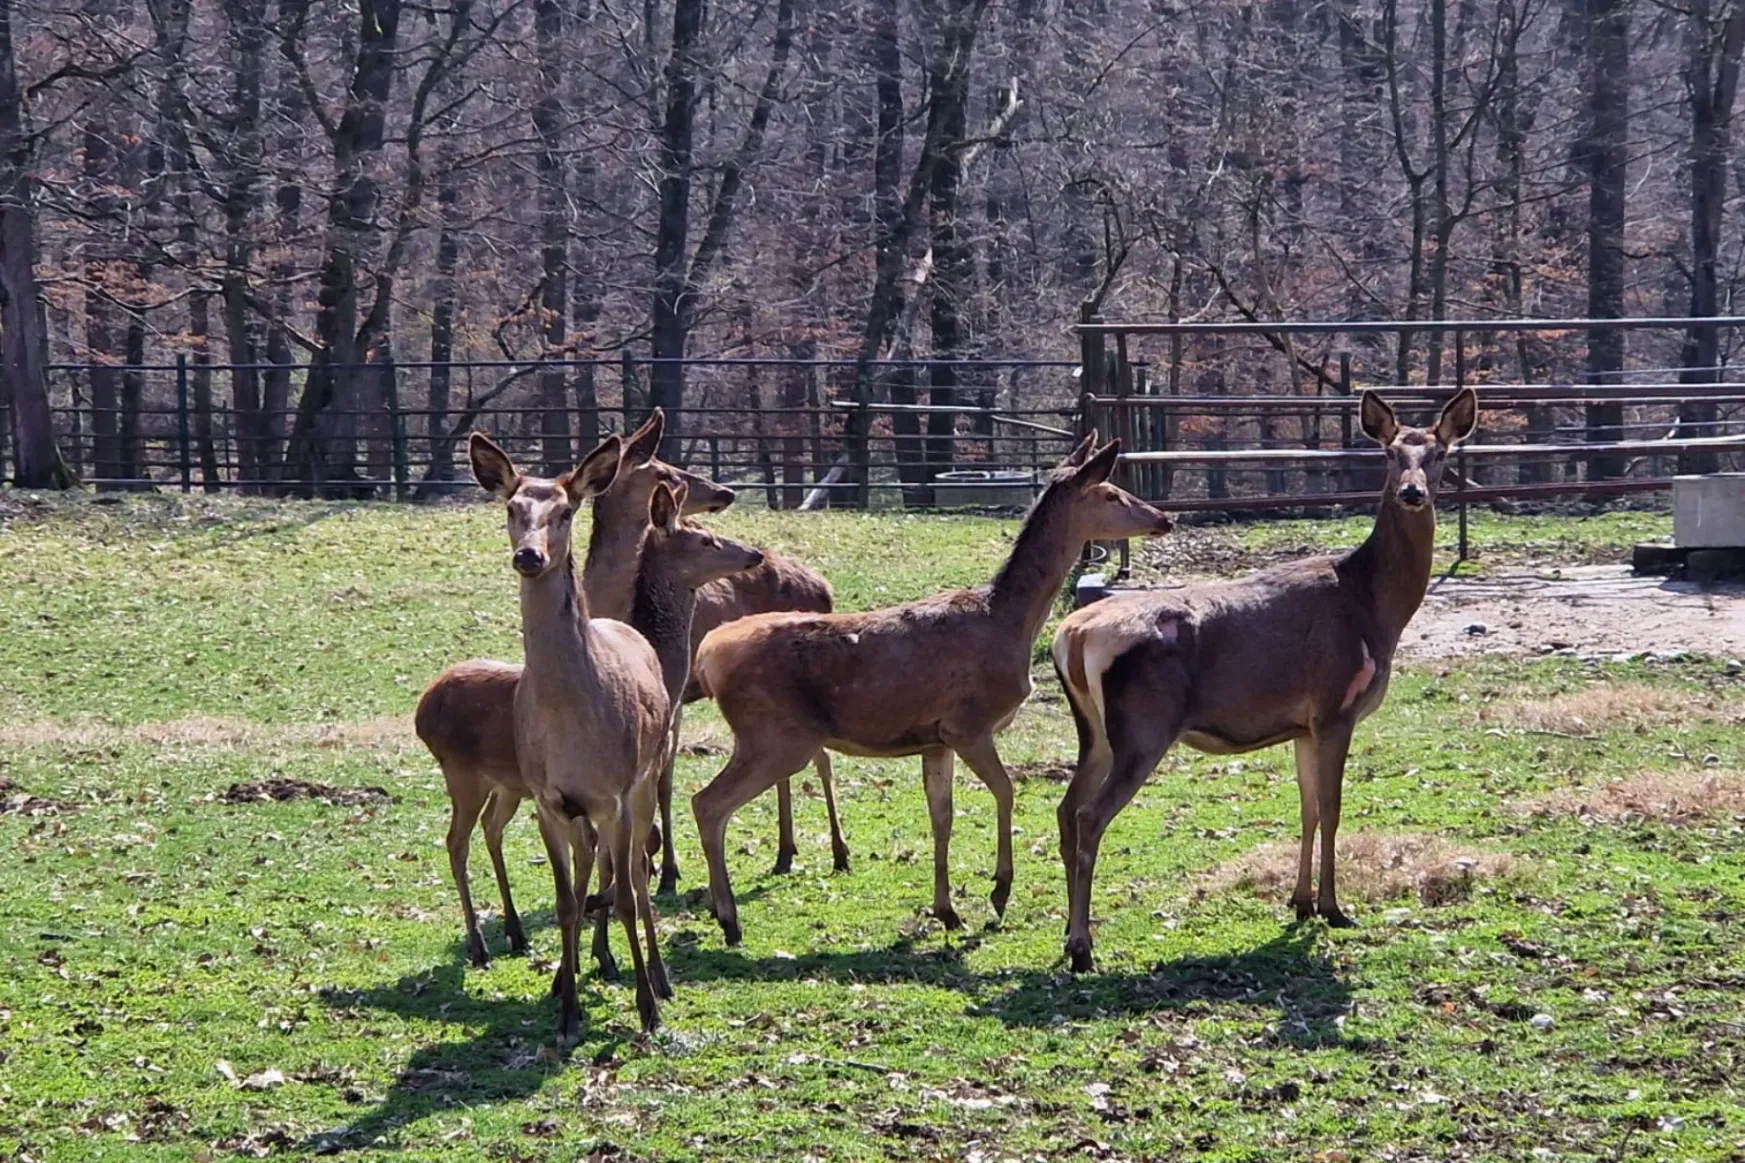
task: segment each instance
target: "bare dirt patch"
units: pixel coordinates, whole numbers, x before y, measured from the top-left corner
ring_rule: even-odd
[[[1400,657],[1426,659],[1458,657],[1482,653],[1543,654],[1564,651],[1579,654],[1636,654],[1684,651],[1734,658],[1745,657],[1745,586],[1703,588],[1687,582],[1632,575],[1626,565],[1596,565],[1533,570],[1501,569],[1481,578],[1438,578],[1400,641]]]
[[[1585,788],[1560,788],[1546,797],[1513,805],[1516,811],[1538,817],[1567,816],[1607,821],[1650,820],[1672,823],[1687,823],[1710,817],[1745,814],[1745,774],[1724,771],[1645,772]]]
[[[1341,896],[1372,902],[1386,901],[1409,895],[1432,907],[1468,899],[1479,879],[1497,880],[1516,867],[1510,854],[1470,849],[1433,835],[1417,833],[1387,834],[1359,830],[1339,837],[1338,876]],[[1295,886],[1299,848],[1296,843],[1269,842],[1221,865],[1206,875],[1198,891],[1206,894],[1247,889],[1269,897],[1287,896]]]
[[[1008,773],[1013,782],[1022,782],[1030,780],[1044,780],[1057,783],[1069,783],[1075,772],[1075,765],[1071,763],[1042,761],[1034,761],[1008,765]]]
[[[393,798],[382,787],[341,787],[300,780],[279,778],[250,784],[233,784],[220,798],[223,802],[233,804],[251,804],[273,802],[286,802],[309,799],[335,806],[355,806],[391,802]]]
[[[345,751],[374,751],[386,748],[417,746],[409,717],[383,717],[347,723],[263,724],[235,718],[191,716],[174,720],[121,726],[95,720],[47,721],[0,727],[0,746],[29,747],[88,747],[134,745],[212,749],[243,749],[290,745]]]

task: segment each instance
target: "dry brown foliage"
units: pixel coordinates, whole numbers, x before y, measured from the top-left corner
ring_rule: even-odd
[[[195,716],[168,721],[121,726],[94,720],[59,721],[47,720],[15,726],[0,726],[0,746],[25,747],[80,747],[134,745],[201,748],[245,748],[292,745],[347,751],[372,751],[386,748],[417,746],[410,717],[385,717],[341,723],[262,724],[241,719]]]
[[[1430,906],[1454,903],[1469,898],[1477,880],[1502,878],[1516,866],[1508,853],[1488,852],[1456,845],[1440,837],[1421,833],[1386,834],[1359,830],[1339,836],[1338,881],[1341,896],[1374,902],[1410,895]],[[1201,884],[1201,893],[1247,890],[1274,897],[1287,896],[1295,886],[1299,846],[1294,842],[1268,842],[1212,870]]]
[[[1614,729],[1640,730],[1664,725],[1700,721],[1734,720],[1745,716],[1745,705],[1723,701],[1702,692],[1666,690],[1636,683],[1607,683],[1542,699],[1503,699],[1480,710],[1480,720],[1503,727],[1583,737]]]
[[[1641,819],[1677,823],[1688,822],[1707,817],[1745,813],[1745,775],[1729,771],[1690,771],[1686,772],[1645,772],[1585,788],[1560,788],[1545,797],[1515,805],[1517,811],[1536,816],[1574,816],[1605,820]]]

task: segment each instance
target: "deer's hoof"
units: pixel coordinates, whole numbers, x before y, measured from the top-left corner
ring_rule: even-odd
[[[490,958],[484,942],[481,936],[475,934],[470,936],[467,943],[468,959],[473,967],[481,970],[489,968]]]
[[[608,954],[597,959],[597,976],[603,981],[616,983],[621,980],[621,971],[612,955]]]
[[[530,950],[530,943],[518,920],[505,928],[511,954],[524,957]]]
[[[555,1039],[557,1047],[560,1051],[567,1051],[575,1047],[581,1040],[581,1030],[579,1012],[566,1012],[560,1019]]]
[[[651,968],[651,978],[655,993],[660,1000],[673,1000],[674,993],[669,976],[663,963],[658,963]]]
[[[791,849],[783,848],[778,850],[776,861],[772,869],[772,875],[784,875],[791,872],[794,858],[796,852]]]
[[[845,845],[833,845],[833,868],[835,872],[845,874],[850,872],[850,853]]]
[[[1066,949],[1072,972],[1077,973],[1089,973],[1093,971],[1093,961],[1090,943],[1086,941],[1068,941]]]
[[[736,919],[727,919],[720,922],[724,936],[725,944],[729,947],[738,947],[742,941],[742,929]]]
[[[947,905],[942,907],[936,906],[933,910],[934,916],[946,930],[951,931],[962,930],[965,924],[952,906]]]
[[[650,984],[646,980],[638,983],[637,992],[637,1002],[642,1031],[650,1034],[660,1027],[660,1018],[658,1001]]]
[[[1290,902],[1294,910],[1296,921],[1300,923],[1308,921],[1316,915],[1315,904],[1310,900],[1304,900],[1294,899]]]
[[[990,898],[991,903],[997,917],[1002,919],[1010,896],[1011,888],[1011,879],[997,879]]]
[[[1341,929],[1346,928],[1355,928],[1357,923],[1344,913],[1335,903],[1334,904],[1318,908],[1318,912],[1329,927]]]
[[[657,889],[657,894],[663,896],[675,895],[679,876],[676,865],[663,865]]]

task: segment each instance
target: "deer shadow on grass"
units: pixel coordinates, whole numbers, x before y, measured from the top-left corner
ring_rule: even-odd
[[[1351,1007],[1351,990],[1319,947],[1316,926],[1289,927],[1261,945],[1237,952],[1186,957],[1156,963],[1150,970],[1070,974],[1060,967],[975,970],[966,961],[986,938],[977,934],[937,947],[906,936],[880,949],[809,953],[793,957],[752,958],[732,949],[703,948],[686,933],[667,943],[667,962],[678,986],[713,981],[772,982],[819,978],[849,984],[919,984],[958,991],[969,997],[969,1015],[992,1017],[1011,1027],[1046,1027],[1057,1023],[1177,1012],[1190,1015],[1223,1008],[1277,1010],[1276,1037],[1281,1044],[1307,1049],[1348,1043],[1335,1021]]]
[[[544,986],[500,998],[481,997],[464,989],[467,968],[464,941],[456,942],[451,958],[426,970],[374,988],[322,991],[322,999],[339,1017],[367,1022],[372,1013],[461,1028],[468,1034],[464,1040],[435,1042],[418,1048],[381,1097],[345,1126],[315,1134],[302,1147],[324,1155],[348,1150],[399,1149],[395,1133],[438,1112],[527,1098],[572,1064],[608,1060],[635,1036],[636,1014],[625,990],[606,988],[591,972],[577,984],[584,1019],[582,1043],[561,1056],[552,1050],[558,1007]]]

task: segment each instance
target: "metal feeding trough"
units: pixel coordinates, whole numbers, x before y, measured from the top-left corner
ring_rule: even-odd
[[[933,478],[932,485],[935,504],[942,507],[965,506],[1000,508],[1027,507],[1034,497],[1034,484],[1030,473],[1022,470],[954,470],[938,473]]]

